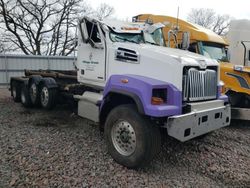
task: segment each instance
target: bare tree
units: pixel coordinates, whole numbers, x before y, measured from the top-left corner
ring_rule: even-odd
[[[78,18],[84,15],[95,15],[97,18],[102,19],[111,15],[114,13],[114,8],[106,4],[102,4],[95,10],[91,7],[83,0],[6,0],[0,0],[0,28],[1,40],[0,44],[2,49],[9,51],[21,52],[28,55],[30,54],[35,55],[62,55],[66,56],[72,54],[77,44],[75,39],[76,31],[76,26]]]
[[[110,16],[114,14],[114,8],[105,3],[102,3],[96,10],[94,14],[99,20],[103,20],[105,18]]]
[[[212,30],[216,33],[220,35],[224,35],[228,32],[230,21],[231,19],[229,15],[217,15],[215,19],[215,22],[214,22]]]
[[[187,19],[187,20],[191,22],[202,26],[206,28],[210,29],[216,33],[220,35],[224,35],[228,31],[230,20],[231,19],[229,15],[222,15],[216,14],[216,13],[213,9],[209,9],[202,8],[198,9],[192,9],[190,13],[188,14]]]
[[[4,48],[4,44],[1,40],[0,42],[0,54],[3,53],[4,53],[5,47]]]
[[[75,33],[77,18],[81,15],[86,14],[93,10],[88,5],[80,0],[18,0],[14,1],[10,0],[0,0],[0,25],[4,33],[5,40],[13,44],[21,50],[24,54],[43,55],[68,55],[72,53],[76,45],[75,38]]]

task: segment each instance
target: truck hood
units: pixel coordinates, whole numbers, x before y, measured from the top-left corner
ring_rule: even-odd
[[[232,71],[238,72],[249,73],[250,75],[250,68],[249,66],[235,65],[231,63],[229,63],[221,62],[220,65],[222,67]]]
[[[219,65],[216,60],[209,59],[203,56],[182,50],[174,49],[147,44],[138,44],[127,42],[116,42],[111,44],[111,47],[108,52],[110,60],[114,60],[109,70],[109,74],[131,74],[135,75],[144,76],[155,79],[170,83],[182,92],[183,78],[183,73],[184,67],[195,67],[204,69],[209,66],[218,67]]]

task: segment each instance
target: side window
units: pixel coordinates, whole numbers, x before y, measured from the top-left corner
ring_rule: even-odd
[[[86,24],[87,30],[89,37],[90,40],[94,43],[101,43],[101,39],[99,31],[97,25],[94,23],[87,21]]]

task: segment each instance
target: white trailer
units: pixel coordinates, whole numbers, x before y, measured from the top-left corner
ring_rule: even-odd
[[[229,31],[227,36],[229,44],[229,50],[230,62],[234,64],[239,65],[250,66],[250,20],[243,19],[241,20],[232,20],[230,24]]]

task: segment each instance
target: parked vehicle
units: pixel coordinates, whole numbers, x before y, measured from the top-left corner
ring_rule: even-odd
[[[138,23],[129,23],[109,20],[101,21],[94,18],[84,17],[79,21],[78,54],[76,65],[78,72],[56,71],[26,71],[25,76],[11,79],[11,93],[16,102],[20,101],[25,107],[40,106],[46,109],[51,109],[61,97],[65,101],[71,101],[71,104],[77,104],[77,112],[79,116],[98,122],[105,135],[109,153],[118,163],[130,168],[135,168],[146,165],[160,151],[161,136],[160,131],[166,128],[169,135],[183,142],[202,135],[214,130],[227,126],[230,122],[230,105],[228,105],[228,98],[220,92],[221,88],[219,76],[218,63],[213,60],[197,54],[181,50],[158,46],[156,40],[152,37],[152,33],[161,33],[162,24],[151,25]],[[157,41],[163,41],[163,35],[158,34]]]
[[[245,20],[241,21],[232,21],[228,36],[229,41],[231,44],[228,51],[228,44],[224,38],[209,30],[195,24],[190,23],[180,19],[167,16],[146,14],[143,14],[133,17],[133,22],[146,22],[151,24],[159,22],[164,23],[165,27],[162,29],[165,41],[164,46],[186,50],[200,54],[216,60],[220,63],[220,75],[221,79],[224,83],[222,90],[223,93],[227,95],[232,106],[232,119],[250,120],[250,75],[250,66],[244,66],[248,64],[248,54],[250,43],[247,39],[248,35],[249,22]],[[229,64],[229,58],[230,56],[230,63]]]
[[[163,31],[165,41],[165,45],[169,47],[182,49],[197,53],[216,60],[220,63],[220,77],[224,84],[223,91],[229,98],[230,103],[234,107],[246,108],[250,108],[250,67],[246,66],[246,61],[243,65],[243,53],[244,47],[241,48],[242,52],[242,58],[233,58],[238,56],[239,50],[236,51],[235,45],[242,45],[239,41],[235,41],[242,36],[246,36],[247,32],[245,30],[240,33],[231,27],[231,32],[229,32],[229,39],[232,43],[230,50],[231,61],[229,64],[229,59],[227,55],[228,44],[224,38],[220,36],[208,29],[202,27],[198,25],[187,22],[183,20],[168,16],[157,15],[147,14],[142,14],[137,16],[133,17],[133,22],[141,22],[156,23],[160,22],[165,24],[165,26],[162,31]],[[189,45],[183,45],[188,41]],[[238,25],[232,27],[239,28]],[[241,33],[245,33],[245,35],[241,35]],[[240,27],[246,27],[245,25]],[[246,57],[246,51],[245,54]]]

